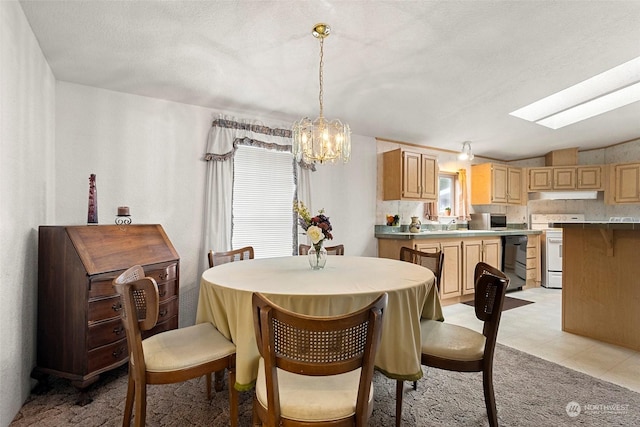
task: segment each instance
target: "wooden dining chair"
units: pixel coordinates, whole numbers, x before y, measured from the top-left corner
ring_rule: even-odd
[[[344,255],[344,245],[340,244],[341,245],[331,246],[325,246],[328,255]],[[300,244],[299,247],[299,255],[307,255],[309,250],[311,247],[310,245]]]
[[[156,326],[159,310],[159,297],[157,284],[153,278],[145,276],[143,268],[138,265],[130,268],[113,280],[113,286],[121,298],[123,308],[121,316],[125,330],[130,354],[128,376],[128,383],[123,422],[123,426],[130,426],[135,403],[135,414],[134,421],[136,426],[144,426],[146,418],[146,389],[148,384],[164,384],[181,382],[202,376],[206,376],[207,398],[211,400],[211,373],[227,369],[229,373],[229,384],[230,425],[236,427],[238,422],[238,395],[235,389],[235,372],[236,350],[235,345],[224,337],[211,323],[201,323],[193,326],[161,332],[143,340],[140,334]]]
[[[254,259],[254,249],[251,245],[234,250],[215,252],[211,250],[208,252],[209,268],[229,262],[238,261],[248,259]]]
[[[509,280],[501,271],[485,263],[479,263],[476,267],[477,278],[475,284],[474,305],[476,317],[483,322],[483,329],[481,333],[465,327],[438,321],[425,319],[421,319],[421,364],[427,366],[453,371],[468,372],[482,372],[485,403],[490,427],[498,426],[495,398],[492,375],[493,369],[493,358],[504,299]],[[401,415],[402,397],[402,389],[398,386],[396,400],[396,413]],[[395,425],[399,425],[398,419]]]
[[[435,284],[438,290],[440,290],[440,286],[444,259],[444,255],[442,251],[429,252],[425,252],[406,247],[402,247],[400,251],[400,260],[417,264],[427,268],[433,272],[435,277]]]
[[[330,317],[320,317],[297,314],[276,305],[261,294],[255,292],[252,299],[255,335],[260,354],[259,367],[253,404],[253,425],[282,426],[366,426],[373,409],[373,388],[372,381],[375,357],[381,334],[382,317],[387,304],[387,294],[383,293],[367,306],[350,314]]]

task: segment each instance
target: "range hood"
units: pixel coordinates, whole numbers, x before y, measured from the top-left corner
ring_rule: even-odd
[[[530,200],[581,200],[598,199],[598,191],[549,191],[547,192],[537,192],[529,193],[528,198]]]

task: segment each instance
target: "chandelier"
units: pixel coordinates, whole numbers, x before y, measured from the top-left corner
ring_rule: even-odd
[[[319,93],[319,116],[312,122],[307,116],[294,123],[292,128],[293,138],[293,144],[292,151],[297,160],[302,160],[308,163],[321,163],[329,162],[333,163],[340,158],[345,164],[349,161],[351,152],[351,131],[348,124],[344,124],[338,119],[329,121],[324,117],[323,106],[323,49],[324,39],[329,36],[331,30],[328,24],[320,23],[314,26],[312,33],[320,42]]]

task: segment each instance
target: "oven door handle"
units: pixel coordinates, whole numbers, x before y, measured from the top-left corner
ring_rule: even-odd
[[[562,239],[548,239],[548,243],[560,244],[562,243]]]

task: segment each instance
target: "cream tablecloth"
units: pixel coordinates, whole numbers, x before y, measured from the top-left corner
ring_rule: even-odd
[[[196,323],[210,322],[236,344],[236,388],[244,391],[253,387],[257,374],[259,354],[254,333],[252,309],[252,292],[261,292],[277,304],[296,312],[312,315],[337,315],[354,311],[370,303],[382,292],[388,292],[388,305],[384,314],[382,336],[376,359],[376,367],[391,379],[418,380],[422,375],[420,360],[420,317],[443,320],[440,302],[434,284],[434,276],[430,270],[417,265],[392,259],[342,256],[330,256],[324,269],[317,271],[311,271],[306,255],[280,258],[259,259],[228,263],[206,270],[202,276],[196,319]]]

